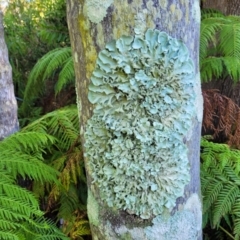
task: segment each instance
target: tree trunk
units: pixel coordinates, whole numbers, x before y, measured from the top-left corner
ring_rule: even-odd
[[[232,1],[224,0],[205,0],[201,2],[203,3],[202,4],[203,8],[210,8],[215,9],[222,12],[223,13],[227,15],[239,15],[240,11],[240,7],[239,2],[238,0],[230,0]]]
[[[202,88],[205,90],[210,89],[218,89],[220,93],[230,98],[239,106],[240,106],[240,84],[239,82],[235,84],[234,83],[233,79],[229,76],[224,79],[222,79],[212,80],[211,82],[202,84]],[[234,0],[230,1],[226,0],[204,0],[206,1],[202,1],[202,7],[205,8],[210,8],[215,9],[221,12],[226,15],[240,15],[240,5],[238,0]]]
[[[201,239],[201,207],[199,167],[200,133],[202,114],[202,101],[198,57],[200,17],[199,0],[193,0],[147,0],[107,0],[103,1],[93,0],[67,0],[67,17],[73,53],[76,78],[77,101],[81,120],[81,131],[88,182],[88,213],[93,239],[136,239],[140,240],[147,239],[186,240]]]
[[[0,14],[0,140],[1,140],[7,136],[17,131],[19,127],[17,115],[17,103],[15,98],[13,85],[12,78],[12,70],[8,57],[8,51],[4,38],[4,30],[2,20],[3,17],[1,11]]]

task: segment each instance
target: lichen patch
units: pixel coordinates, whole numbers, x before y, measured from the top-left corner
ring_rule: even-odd
[[[98,23],[102,21],[105,16],[106,16],[108,7],[113,3],[113,0],[86,0],[84,6],[84,12],[88,17],[90,21],[94,23]]]
[[[189,183],[190,177],[187,151],[187,147],[182,140],[192,126],[192,118],[196,115],[195,104],[194,84],[195,79],[193,63],[189,56],[187,47],[181,42],[160,31],[148,29],[144,35],[124,36],[107,44],[104,50],[99,53],[95,69],[92,75],[89,90],[89,101],[96,105],[92,118],[88,121],[85,136],[86,155],[88,159],[88,165],[95,185],[99,188],[102,199],[111,207],[122,209],[146,219],[163,213],[166,208],[169,212],[175,205],[176,199],[183,195],[185,185]]]

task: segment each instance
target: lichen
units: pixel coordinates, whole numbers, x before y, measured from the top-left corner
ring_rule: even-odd
[[[189,198],[186,203],[184,207],[184,209],[192,212],[196,221],[196,230],[200,231],[202,227],[202,211],[201,202],[198,195],[199,194],[193,193]]]
[[[159,4],[162,9],[166,9],[168,1],[166,0],[159,0]]]
[[[146,236],[144,232],[144,228],[135,228],[129,229],[125,226],[120,226],[120,227],[115,229],[116,233],[120,235],[118,236],[122,236],[122,239],[126,240],[126,238],[123,238],[127,235],[132,240],[147,240]]]
[[[180,211],[174,214],[175,215],[170,217],[158,216],[152,220],[152,224],[153,222],[153,225],[145,228],[145,233],[147,237],[148,240],[160,240],[158,239],[165,240],[197,240],[198,236],[197,223],[193,213],[191,211],[185,210],[184,211]]]
[[[193,20],[194,18],[196,22],[199,23],[200,23],[201,19],[201,15],[199,2],[198,1],[194,1],[192,10],[192,14]]]
[[[100,23],[103,19],[106,16],[108,7],[113,3],[113,0],[100,0],[102,1],[96,0],[86,0],[84,6],[84,12],[87,16],[91,22],[96,23]]]
[[[202,123],[203,111],[203,98],[201,90],[201,86],[200,73],[198,72],[195,77],[195,82],[194,89],[196,97],[195,100],[195,107],[197,112],[197,116],[198,122]]]
[[[94,225],[97,226],[99,225],[99,216],[98,218],[99,212],[99,208],[98,204],[91,191],[89,189],[88,193],[87,208],[88,215],[89,221],[89,222]]]
[[[187,153],[187,147],[183,142],[184,137],[192,126],[192,119],[195,115],[194,72],[193,63],[189,56],[187,47],[181,42],[160,31],[148,29],[144,36],[124,36],[107,44],[105,49],[99,53],[96,66],[91,78],[91,84],[89,88],[89,99],[91,103],[96,104],[92,118],[88,121],[85,136],[86,157],[88,158],[88,167],[91,171],[93,182],[99,189],[102,198],[111,207],[122,209],[146,219],[160,214],[167,208],[169,212],[175,205],[176,199],[183,195],[185,185],[189,183],[190,177]]]

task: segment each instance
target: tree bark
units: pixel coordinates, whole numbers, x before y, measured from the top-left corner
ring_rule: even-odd
[[[199,165],[200,135],[202,112],[202,99],[200,87],[200,80],[198,56],[199,48],[200,9],[198,0],[167,0],[111,0],[102,1],[88,0],[67,0],[67,18],[75,66],[77,100],[80,118],[82,142],[85,155],[85,164],[87,172],[88,186],[88,212],[93,239],[112,239],[136,239],[140,240],[147,239],[164,239],[168,240],[179,239],[201,239],[201,213]],[[85,148],[89,143],[86,139],[89,121],[96,112],[88,99],[90,79],[95,70],[96,64],[100,51],[105,49],[107,43],[113,40],[135,39],[139,36],[144,37],[146,32],[151,33],[156,29],[160,31],[153,33],[166,32],[171,39],[177,39],[185,44],[189,52],[189,57],[194,62],[194,80],[191,94],[197,99],[190,103],[190,108],[195,110],[191,118],[189,131],[182,136],[180,145],[188,148],[187,154],[188,162],[187,170],[188,182],[184,184],[182,194],[174,199],[173,206],[169,207],[159,206],[160,209],[165,209],[159,214],[154,214],[149,207],[150,217],[125,207],[109,204],[108,199],[104,199],[102,188],[95,182],[96,178],[90,166],[92,161]],[[128,201],[132,201],[139,208],[144,209],[140,202],[137,204],[126,195],[122,200],[123,206]],[[122,184],[134,184],[134,176],[129,180],[127,176]],[[154,204],[158,205],[162,201],[161,196]],[[181,174],[178,179],[174,179],[176,183],[181,181]],[[161,195],[161,189],[158,188],[156,192]],[[125,74],[130,71],[126,65]],[[135,200],[134,193],[128,193]],[[139,172],[144,171],[143,164]],[[169,169],[162,169],[162,174]],[[150,176],[146,176],[146,182],[149,180]],[[130,38],[120,38],[124,35]],[[155,186],[153,183],[152,189],[153,193]],[[146,162],[151,161],[151,159],[145,159]],[[116,181],[112,176],[111,181]],[[154,167],[148,171],[154,171]],[[136,176],[137,180],[142,176]],[[167,135],[163,138],[172,137]],[[148,197],[143,194],[142,198]],[[121,164],[121,158],[118,163]],[[136,190],[136,194],[140,193]]]
[[[2,21],[3,17],[1,11],[0,14],[0,140],[1,140],[7,136],[19,130],[19,125],[17,115],[17,104],[14,93],[14,89],[12,79],[12,70],[8,57],[8,51],[4,38],[4,30]]]
[[[206,1],[202,1],[202,4],[203,8],[208,8],[215,9],[222,12],[223,13],[227,15],[239,15],[240,11],[240,7],[239,2],[238,0],[230,0],[232,1],[224,0],[204,0]]]

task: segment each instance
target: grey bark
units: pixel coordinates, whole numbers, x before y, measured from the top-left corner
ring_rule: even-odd
[[[16,99],[14,94],[14,90],[12,78],[12,70],[8,57],[8,50],[5,42],[4,35],[3,20],[3,16],[1,12],[0,15],[0,140],[1,140],[7,136],[19,130],[19,125],[17,115],[17,104]]]
[[[110,40],[118,38],[123,35],[134,35],[134,29],[137,21],[142,19],[147,28],[154,28],[167,33],[171,36],[183,41],[189,49],[190,55],[194,62],[196,76],[199,76],[199,68],[198,55],[200,19],[198,0],[183,0],[179,1],[175,0],[116,0],[108,7],[105,18],[97,24],[90,21],[84,12],[85,2],[91,2],[93,7],[96,1],[86,0],[67,0],[67,14],[68,24],[74,60],[74,64],[76,76],[76,90],[78,98],[78,105],[81,121],[81,131],[83,148],[84,150],[84,136],[87,120],[91,117],[94,106],[91,105],[87,97],[90,78],[92,72],[94,68],[97,55]],[[201,232],[201,220],[200,185],[200,165],[199,161],[201,117],[195,118],[192,123],[192,134],[190,138],[187,142],[189,163],[191,167],[190,173],[191,177],[190,183],[185,187],[185,191],[183,196],[176,199],[176,206],[172,211],[168,220],[164,223],[164,216],[159,216],[163,223],[153,224],[152,219],[144,220],[137,216],[120,209],[109,208],[101,199],[97,190],[92,185],[91,173],[87,172],[89,196],[88,206],[92,234],[94,240],[133,239],[143,240],[146,239],[152,240],[154,239],[159,240],[163,239],[170,240],[176,239],[193,240],[202,239]],[[192,222],[182,222],[178,216],[181,215],[183,209],[192,209],[188,211],[194,212],[194,221],[198,225],[189,230],[195,232],[194,238],[185,235],[184,230],[191,226]],[[171,234],[173,222],[180,225],[186,223],[182,228],[183,232],[175,225],[178,231],[173,238]],[[162,239],[158,233],[162,227],[166,230],[169,237]],[[149,226],[155,238],[150,238],[145,233],[145,229]],[[202,104],[200,95],[199,100],[199,116],[201,114]],[[96,15],[101,14],[100,10]],[[86,164],[88,159],[84,159]]]

